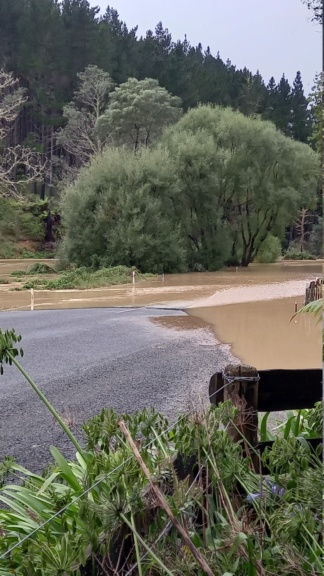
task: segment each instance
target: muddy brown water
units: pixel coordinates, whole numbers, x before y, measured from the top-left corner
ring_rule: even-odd
[[[259,369],[276,368],[321,368],[321,327],[307,316],[301,316],[291,322],[295,306],[301,307],[307,282],[322,275],[322,261],[310,262],[285,262],[269,265],[254,264],[245,269],[230,269],[213,273],[197,273],[165,275],[131,285],[86,290],[34,291],[34,309],[50,309],[125,306],[152,306],[185,309],[189,316],[187,321],[168,318],[158,322],[166,327],[179,330],[200,329],[204,326],[209,326],[220,341],[231,345],[233,353],[244,362],[254,365]],[[0,309],[30,310],[31,296],[29,292],[15,292],[10,289],[16,285],[0,285]],[[27,270],[36,260],[0,260],[0,278],[6,278],[11,281],[10,274],[17,269]],[[49,266],[54,264],[53,260],[45,261]]]

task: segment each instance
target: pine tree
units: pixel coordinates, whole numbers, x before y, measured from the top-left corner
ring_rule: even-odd
[[[273,121],[278,128],[286,135],[290,136],[292,132],[292,113],[291,92],[291,88],[289,83],[284,74],[281,78],[279,83],[276,88]]]
[[[99,7],[92,8],[87,0],[63,0],[61,6],[61,10],[64,33],[64,39],[65,59],[64,57],[65,70],[72,82],[72,92],[75,90],[77,82],[77,73],[83,70],[90,64],[95,64],[95,56],[98,27],[98,21],[97,16],[99,12]]]
[[[265,99],[264,105],[264,109],[262,112],[262,118],[266,120],[274,121],[275,110],[277,94],[276,83],[274,77],[272,76],[269,81],[267,87],[267,93]]]
[[[303,85],[300,71],[298,71],[295,78],[291,95],[291,124],[292,122],[291,133],[293,138],[302,142],[307,142],[311,133],[310,120],[308,106],[308,100],[304,94]]]
[[[238,107],[240,111],[246,115],[259,114],[264,103],[266,95],[266,91],[263,80],[258,70],[255,76],[245,68],[243,71],[242,84],[241,90],[238,99]]]
[[[94,63],[100,68],[109,73],[113,80],[118,84],[126,81],[129,77],[137,75],[137,41],[136,39],[137,27],[128,30],[127,25],[121,20],[117,11],[108,6],[104,16],[99,20],[98,27],[98,36],[96,48],[96,58]]]

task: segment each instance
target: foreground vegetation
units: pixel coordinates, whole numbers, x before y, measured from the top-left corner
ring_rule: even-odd
[[[117,266],[109,268],[101,268],[98,270],[83,268],[77,268],[69,271],[59,272],[55,278],[46,278],[56,272],[54,268],[45,264],[35,264],[26,271],[18,270],[12,273],[11,276],[16,282],[21,282],[21,287],[14,290],[28,290],[32,288],[39,290],[87,289],[104,287],[108,286],[131,283],[133,278],[133,272],[135,273],[136,281],[140,281],[145,279],[154,277],[154,274],[143,274],[134,268],[128,268],[125,266]]]
[[[0,500],[7,508],[0,510],[0,554],[4,555],[8,549],[17,546],[10,554],[1,560],[0,575],[12,573],[27,576],[73,575],[80,574],[116,575],[135,574],[232,575],[238,576],[272,574],[298,576],[322,574],[322,464],[319,450],[315,454],[299,437],[277,438],[271,452],[265,453],[264,462],[271,473],[264,476],[253,472],[247,460],[242,457],[242,445],[233,442],[220,426],[234,420],[234,410],[225,404],[204,414],[181,418],[168,433],[169,423],[160,415],[153,412],[119,416],[108,409],[85,425],[86,450],[78,453],[75,461],[68,463],[56,448],[50,448],[55,464],[41,477],[7,460],[2,467],[18,480],[18,484],[5,484],[0,493]],[[157,500],[152,485],[137,462],[117,423],[123,420],[140,450],[155,487],[159,487],[163,497],[162,501]],[[202,556],[210,571],[204,571],[168,515],[169,509],[185,531],[195,550]],[[22,538],[31,533],[32,537],[19,544]]]
[[[319,576],[322,572],[322,443],[314,451],[304,438],[321,436],[323,423],[322,403],[318,402],[314,409],[290,415],[281,435],[277,436],[271,450],[267,448],[256,469],[244,454],[245,440],[234,441],[228,431],[229,427],[239,433],[245,417],[229,402],[201,411],[181,416],[173,426],[161,415],[154,411],[120,415],[107,409],[84,425],[85,449],[17,360],[24,352],[18,348],[21,338],[12,331],[0,332],[0,373],[6,364],[14,364],[24,376],[68,436],[77,451],[75,460],[68,462],[55,447],[50,447],[54,463],[40,477],[7,458],[1,463],[0,516],[0,575],[37,576],[135,575],[236,576],[263,576],[274,574],[281,576]],[[261,435],[267,440],[266,417],[261,421]],[[318,314],[319,304],[311,312]]]

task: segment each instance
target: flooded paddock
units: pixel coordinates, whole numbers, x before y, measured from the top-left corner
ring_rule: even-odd
[[[247,268],[233,268],[211,273],[170,274],[138,282],[134,286],[131,284],[84,290],[64,290],[52,291],[48,290],[34,291],[34,309],[88,308],[95,307],[130,306],[162,306],[180,308],[207,306],[245,301],[265,300],[270,298],[289,297],[303,294],[306,282],[322,275],[322,262],[311,263],[286,263],[262,265],[254,263]],[[20,285],[9,275],[15,270],[26,270],[38,260],[0,260],[0,277],[11,283],[0,285],[0,309],[30,309],[31,297],[28,291],[12,291]],[[45,260],[45,264],[54,265],[54,260]]]
[[[165,327],[178,330],[200,329],[204,326],[213,331],[219,341],[232,345],[232,352],[244,362],[254,365],[259,369],[276,368],[321,368],[321,326],[308,316],[300,316],[291,322],[296,302],[299,309],[303,305],[306,283],[322,275],[322,261],[311,262],[286,262],[265,265],[253,264],[246,268],[234,268],[212,273],[194,273],[165,275],[132,284],[85,290],[34,291],[34,310],[109,307],[134,307],[147,306],[183,309],[188,313],[188,319],[158,319],[159,324]],[[0,285],[0,310],[28,310],[31,306],[31,291],[12,291],[18,285],[10,274],[15,270],[26,270],[38,260],[1,260],[0,265],[0,277],[11,283]],[[51,266],[54,260],[44,261]]]

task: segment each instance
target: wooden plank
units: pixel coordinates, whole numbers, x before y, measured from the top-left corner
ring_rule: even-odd
[[[258,392],[258,411],[263,412],[281,411],[306,408],[312,408],[317,401],[321,400],[322,396],[322,370],[318,369],[304,369],[302,370],[271,370],[259,371],[260,378]],[[217,405],[220,402],[224,401],[224,391],[220,389],[224,386],[223,378],[221,373],[215,373],[210,380],[209,392],[211,404]]]

